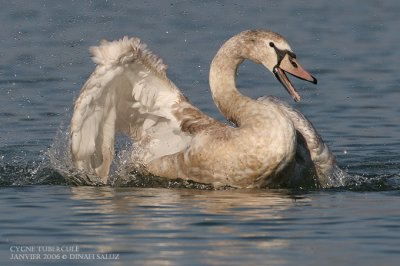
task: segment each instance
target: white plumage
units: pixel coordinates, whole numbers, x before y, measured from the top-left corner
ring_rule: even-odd
[[[146,49],[146,45],[141,43],[139,39],[125,37],[121,40],[110,42],[102,41],[100,46],[90,48],[93,60],[98,66],[83,87],[76,102],[71,124],[71,144],[73,159],[77,168],[99,176],[106,182],[110,165],[114,154],[114,137],[116,132],[121,132],[127,134],[136,142],[148,142],[146,154],[142,154],[141,159],[145,162],[155,157],[174,153],[186,146],[190,137],[181,131],[178,122],[171,112],[173,105],[181,101],[183,96],[167,78],[165,73],[166,65],[163,64],[162,60]]]

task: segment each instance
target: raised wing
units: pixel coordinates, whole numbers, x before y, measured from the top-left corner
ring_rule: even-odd
[[[297,144],[294,169],[292,173],[287,173],[289,174],[298,181],[305,180],[312,178],[317,186],[326,188],[329,187],[337,187],[345,185],[344,182],[347,174],[337,166],[335,157],[319,135],[310,121],[300,112],[284,102],[275,97],[268,96],[257,99],[260,101],[271,103],[276,105],[289,116],[293,123],[297,132]]]
[[[121,132],[128,135],[135,142],[139,145],[145,146],[146,151],[141,153],[140,159],[145,162],[164,155],[176,153],[186,147],[191,138],[190,132],[181,130],[182,121],[178,121],[175,112],[185,107],[193,110],[197,115],[204,116],[200,111],[193,107],[176,87],[167,77],[165,71],[166,67],[160,58],[150,52],[139,39],[125,37],[120,40],[111,42],[103,41],[100,46],[89,48],[97,67],[84,85],[75,103],[74,111],[71,123],[70,136],[72,159],[76,168],[87,174],[100,177],[102,183],[106,183],[110,166],[114,156],[114,140],[116,132]]]

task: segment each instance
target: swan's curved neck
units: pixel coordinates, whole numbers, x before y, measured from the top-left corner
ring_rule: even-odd
[[[211,63],[210,70],[209,79],[211,92],[213,99],[221,113],[230,121],[239,126],[241,125],[244,119],[243,109],[249,102],[253,100],[241,94],[237,89],[235,83],[235,77],[238,66],[242,63],[245,58],[242,54],[243,50],[239,50],[239,45],[238,45],[230,40],[223,45],[218,52]]]

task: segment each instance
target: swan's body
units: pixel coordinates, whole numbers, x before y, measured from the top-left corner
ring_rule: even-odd
[[[127,134],[135,144],[136,148],[131,158],[134,169],[142,173],[173,179],[180,178],[216,186],[253,187],[275,186],[281,184],[298,184],[312,180],[317,186],[326,187],[341,185],[342,172],[336,165],[334,157],[308,120],[299,112],[275,98],[270,97],[254,100],[240,94],[235,86],[235,73],[239,64],[246,58],[262,64],[272,72],[286,88],[295,100],[299,100],[299,96],[285,75],[285,71],[316,84],[315,79],[299,66],[291,49],[281,36],[267,31],[245,31],[228,40],[221,48],[213,60],[210,69],[210,87],[214,101],[224,116],[237,127],[231,127],[207,116],[191,104],[167,77],[165,71],[166,65],[135,38],[103,43],[99,46],[90,48],[97,67],[84,86],[76,102],[71,124],[71,150],[75,167],[87,174],[99,177],[102,183],[106,183],[114,153],[114,138],[117,131]]]

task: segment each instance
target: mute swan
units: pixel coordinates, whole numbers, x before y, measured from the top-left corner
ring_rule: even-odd
[[[122,132],[130,137],[136,148],[131,157],[135,170],[141,173],[172,179],[181,179],[210,184],[215,187],[228,186],[243,188],[262,187],[295,186],[310,182],[319,187],[332,187],[342,185],[345,174],[336,164],[334,157],[308,120],[298,111],[274,97],[265,97],[255,100],[242,95],[235,87],[235,74],[238,67],[245,59],[261,64],[274,74],[296,102],[300,97],[285,73],[316,84],[317,80],[301,67],[288,43],[278,33],[262,30],[249,30],[240,33],[224,43],[212,61],[210,69],[209,81],[213,99],[220,111],[235,127],[222,123],[206,115],[191,104],[166,75],[166,65],[138,39],[125,37],[113,42],[102,41],[100,46],[90,48],[96,68],[84,85],[75,103],[70,130],[70,144],[74,167],[91,178],[95,177],[106,185],[114,152],[114,140],[116,132]]]

